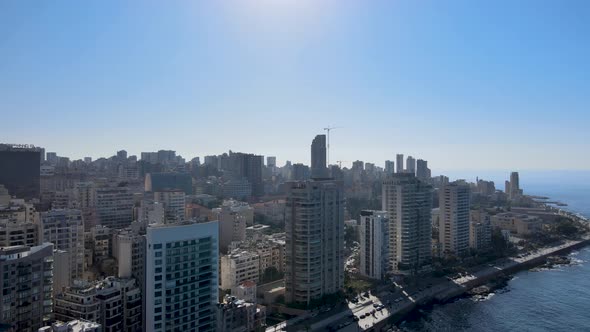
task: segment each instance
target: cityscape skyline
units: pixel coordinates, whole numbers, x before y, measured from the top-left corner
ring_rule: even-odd
[[[590,44],[584,31],[590,31],[590,2],[581,0],[415,1],[265,0],[45,2],[0,0],[0,332],[316,332],[533,331],[588,330],[587,300],[590,296],[590,226],[590,79]]]
[[[587,2],[556,3],[531,1],[482,4],[460,1],[444,5],[431,2],[421,5],[405,2],[374,2],[368,3],[256,0],[233,6],[224,1],[166,5],[152,4],[139,7],[107,1],[91,5],[66,2],[49,6],[36,6],[26,2],[0,3],[0,27],[5,37],[0,45],[0,100],[2,141],[33,143],[75,158],[105,155],[117,144],[134,154],[151,149],[175,149],[180,155],[211,154],[229,150],[276,155],[281,164],[285,159],[308,163],[308,153],[298,144],[329,126],[340,126],[331,135],[331,160],[385,160],[395,153],[416,154],[443,169],[590,169],[589,145],[587,102],[590,49],[580,31],[588,31]],[[27,130],[14,125],[24,118],[37,120],[27,123]]]

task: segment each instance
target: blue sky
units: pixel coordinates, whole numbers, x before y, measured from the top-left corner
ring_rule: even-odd
[[[174,149],[187,158],[231,150],[277,156],[279,163],[289,160],[308,163],[311,139],[327,125],[343,127],[332,132],[331,160],[351,161],[359,159],[380,164],[400,153],[426,159],[435,170],[482,169],[590,169],[590,114],[588,97],[590,93],[590,1],[396,1],[224,0],[212,1],[0,1],[0,142],[31,143],[73,158],[107,156],[122,148],[133,154],[161,149]]]

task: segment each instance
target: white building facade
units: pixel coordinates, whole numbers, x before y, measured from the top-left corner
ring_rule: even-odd
[[[385,278],[387,271],[389,256],[389,220],[386,211],[379,211],[363,210],[360,214],[360,225],[359,229],[360,239],[360,273],[367,277],[380,280]]]

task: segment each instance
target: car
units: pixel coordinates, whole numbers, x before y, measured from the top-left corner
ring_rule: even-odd
[[[374,303],[373,306],[374,308],[378,308],[380,305],[378,303]]]
[[[358,316],[354,316],[353,319],[355,321],[359,321],[360,319]]]
[[[371,315],[373,315],[377,312],[375,310],[371,310],[370,314],[371,312]]]
[[[382,310],[384,309],[381,307],[379,307],[376,309],[378,312]]]

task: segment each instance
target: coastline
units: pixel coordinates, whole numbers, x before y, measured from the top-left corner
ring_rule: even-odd
[[[424,294],[415,298],[396,309],[389,311],[387,315],[378,320],[369,328],[361,328],[361,330],[380,331],[387,331],[393,329],[409,315],[416,310],[436,304],[443,304],[465,295],[475,288],[483,286],[496,279],[504,279],[521,271],[537,267],[545,264],[549,256],[563,255],[590,245],[590,234],[579,240],[569,240],[563,244],[542,249],[523,258],[515,257],[509,257],[499,260],[484,267],[475,268],[471,275],[434,286],[429,294]],[[551,205],[544,202],[537,202],[543,207],[548,208],[563,216],[571,218],[575,221],[590,224],[590,220],[582,214]]]
[[[589,245],[590,243],[590,238],[584,238],[583,240],[575,241],[569,241],[564,244],[544,249],[525,258],[508,258],[495,262],[497,263],[482,269],[469,276],[450,281],[441,289],[436,289],[434,292],[420,296],[414,299],[415,301],[408,303],[394,312],[390,312],[389,316],[385,317],[373,325],[374,331],[383,331],[404,320],[405,317],[413,311],[430,305],[446,303],[458,297],[463,296],[473,289],[477,287],[485,285],[494,279],[509,276],[521,271],[542,265],[546,262],[547,257],[557,255],[565,254]]]

